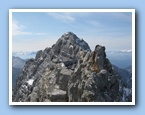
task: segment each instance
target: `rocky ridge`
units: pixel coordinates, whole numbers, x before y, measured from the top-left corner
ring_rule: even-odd
[[[43,51],[41,50],[37,52],[35,59],[29,59],[24,66],[23,70],[18,78],[15,88],[13,92],[13,101],[16,102],[74,102],[112,102],[131,101],[131,95],[124,96],[122,89],[126,87],[124,83],[120,82],[121,78],[115,72],[110,61],[106,58],[105,47],[97,44],[93,52],[87,43],[83,39],[79,39],[73,32],[69,32],[62,35],[58,40],[51,48],[47,48]]]

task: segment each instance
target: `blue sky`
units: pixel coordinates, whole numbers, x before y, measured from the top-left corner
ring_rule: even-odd
[[[131,50],[132,48],[131,41],[132,43],[132,14],[128,12],[112,12],[108,13],[108,12],[101,13],[93,12],[94,13],[85,12],[81,13],[77,12],[78,13],[73,12],[69,13],[70,12],[61,12],[63,13],[53,12],[49,13],[45,12],[13,12],[12,15],[12,41],[13,51],[33,51],[42,50],[46,48],[47,47],[51,47],[61,36],[63,34],[66,32],[70,31],[76,34],[79,38],[83,38],[89,45],[92,50],[94,50],[95,45],[99,44],[105,46],[107,51],[108,50]]]

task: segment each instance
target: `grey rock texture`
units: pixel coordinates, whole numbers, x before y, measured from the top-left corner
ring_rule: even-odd
[[[13,101],[16,102],[74,102],[112,102],[129,101],[126,99],[126,95],[123,95],[124,92],[119,90],[120,86],[126,84],[120,83],[120,79],[121,80],[115,72],[109,60],[106,58],[105,47],[100,45],[96,45],[95,50],[91,51],[89,46],[85,41],[80,39],[72,32],[69,32],[62,35],[58,40],[51,48],[47,48],[43,51],[38,51],[36,55],[35,59],[31,59],[27,61],[20,76],[18,78],[16,86],[13,93]],[[127,87],[122,86],[123,89]]]

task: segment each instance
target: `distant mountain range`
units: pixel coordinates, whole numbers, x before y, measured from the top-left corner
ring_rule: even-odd
[[[127,83],[127,87],[130,88],[132,87],[132,81],[131,83],[132,79],[132,72],[129,70],[132,70],[132,67],[130,66],[125,69],[122,69],[114,65],[112,66],[115,71],[117,75],[119,75],[123,82],[125,82],[126,85]]]
[[[114,65],[112,66],[115,72],[116,76],[118,76],[119,80],[119,85],[120,83],[119,88],[120,92],[122,92],[122,100],[123,102],[127,100],[125,99],[130,100],[132,96],[132,72],[129,70],[132,70],[132,67],[130,66],[125,69],[121,69]]]
[[[12,52],[12,55],[16,57],[20,57],[22,59],[26,59],[35,58],[37,51],[29,51],[25,52],[23,51],[20,51],[16,52]]]
[[[106,52],[107,56],[107,57],[111,62],[113,64],[119,67],[119,68],[123,68],[124,69],[129,66],[132,65],[132,51],[130,50],[122,50],[120,51],[108,51]]]
[[[13,56],[12,59],[12,83],[13,87],[14,87],[17,79],[20,74],[25,63],[25,60],[22,59],[18,57]]]
[[[126,70],[131,73],[132,73],[132,66],[131,65],[125,68],[125,70]]]

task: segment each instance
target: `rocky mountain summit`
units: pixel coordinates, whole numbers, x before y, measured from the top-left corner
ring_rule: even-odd
[[[97,44],[94,50],[95,51],[91,51],[90,47],[84,40],[79,38],[72,32],[69,32],[62,35],[58,40],[51,48],[47,48],[43,51],[41,50],[37,52],[35,59],[30,59],[26,62],[22,71],[17,81],[15,89],[13,91],[13,101],[16,102],[74,102],[113,102],[132,101],[131,89],[114,70],[110,61],[106,58],[105,47]],[[129,90],[127,95],[124,88],[128,88]]]

